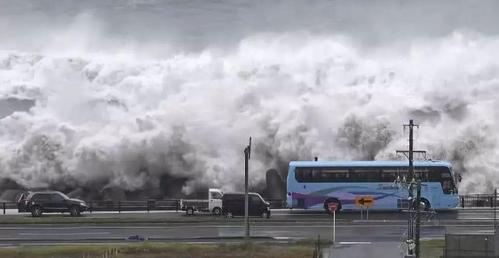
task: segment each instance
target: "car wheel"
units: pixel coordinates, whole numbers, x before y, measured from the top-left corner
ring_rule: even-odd
[[[233,216],[231,212],[227,212],[226,215],[227,218],[232,218]]]
[[[80,216],[80,211],[78,207],[74,206],[73,205],[70,209],[70,215],[74,217]]]
[[[270,213],[266,211],[262,213],[261,216],[262,218],[266,218],[269,219],[270,217]]]
[[[187,208],[186,211],[186,215],[190,216],[193,215],[194,215],[194,209],[192,208]]]
[[[222,212],[220,208],[219,207],[215,207],[212,212],[214,214],[212,215],[220,216]]]
[[[33,217],[40,217],[42,214],[42,209],[40,207],[36,206],[34,207],[33,207],[31,212]]]

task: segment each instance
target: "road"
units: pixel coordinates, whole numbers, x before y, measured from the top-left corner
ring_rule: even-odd
[[[207,216],[185,216],[184,213],[164,212],[160,213],[107,213],[87,214],[77,223],[70,223],[72,218],[65,215],[48,215],[44,217],[56,221],[63,218],[67,222],[63,224],[52,223],[47,225],[7,223],[17,217],[32,219],[27,215],[0,216],[0,244],[21,244],[75,242],[125,242],[129,236],[138,235],[152,241],[220,241],[226,239],[236,239],[242,236],[244,231],[242,218],[227,219],[223,217]],[[251,218],[251,236],[278,241],[289,241],[312,238],[330,239],[332,232],[332,219],[326,214],[303,211],[275,210],[271,219]],[[371,213],[368,220],[360,220],[360,213],[342,213],[337,215],[337,221],[336,234],[339,241],[358,241],[377,242],[383,241],[400,242],[405,238],[407,227],[407,214],[401,213]],[[424,223],[421,229],[421,236],[425,238],[442,238],[445,233],[460,232],[484,232],[491,231],[493,223],[493,213],[486,209],[469,209],[428,215],[423,219]],[[119,223],[120,219],[141,218],[148,219],[142,223]],[[85,219],[91,220],[100,218],[112,220],[105,223],[85,223]]]
[[[40,218],[32,218],[26,214],[16,214],[14,211],[12,215],[0,215],[0,246],[25,245],[37,245],[93,243],[117,243],[136,242],[137,237],[145,240],[163,242],[214,243],[236,241],[241,241],[244,233],[243,217],[229,218],[206,215],[187,216],[182,212],[129,212],[119,213],[111,212],[87,213],[82,217],[74,218],[67,215],[55,214],[44,215]],[[346,258],[353,257],[400,257],[406,249],[404,242],[406,238],[408,214],[395,212],[371,212],[367,221],[365,214],[362,220],[359,212],[343,212],[337,214],[336,245],[323,248],[324,257]],[[332,221],[330,216],[321,212],[313,212],[301,210],[273,210],[271,219],[251,218],[251,235],[255,241],[292,243],[304,239],[332,239]],[[431,213],[423,215],[421,231],[421,238],[443,238],[446,233],[484,232],[492,232],[494,213],[489,209],[460,209],[452,212]]]

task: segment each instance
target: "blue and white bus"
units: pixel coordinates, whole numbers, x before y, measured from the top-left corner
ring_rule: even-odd
[[[287,204],[289,208],[318,209],[327,209],[329,202],[337,202],[339,210],[350,210],[360,209],[354,201],[365,197],[374,200],[370,209],[381,210],[396,210],[406,208],[408,204],[408,197],[409,193],[407,185],[408,171],[408,161],[292,161],[289,165],[287,181]],[[451,164],[443,161],[414,161],[414,174],[421,179],[421,201],[427,209],[449,209],[457,207],[459,203],[459,198],[453,175]]]

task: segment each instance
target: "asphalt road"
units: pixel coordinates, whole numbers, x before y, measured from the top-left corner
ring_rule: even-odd
[[[218,225],[202,225],[146,226],[59,226],[47,225],[35,227],[17,226],[2,227],[1,232],[0,243],[4,244],[25,243],[59,242],[121,242],[126,241],[128,237],[138,235],[152,241],[217,241],[226,238],[237,238],[243,236],[244,226],[220,224]],[[384,241],[401,241],[405,239],[406,225],[369,223],[363,224],[352,223],[347,225],[336,225],[337,241],[367,241],[371,242]],[[331,239],[332,231],[332,225],[328,224],[320,225],[304,225],[283,224],[279,225],[251,225],[251,235],[254,237],[285,241],[297,240],[307,238],[316,238],[319,234],[322,239]],[[427,238],[442,238],[446,232],[483,232],[490,231],[491,227],[482,225],[454,225],[442,226],[424,225],[421,229],[421,236]]]
[[[243,219],[239,218],[228,219],[223,217],[201,215],[197,216],[185,216],[184,213],[164,212],[160,213],[107,213],[87,214],[81,219],[111,218],[113,222],[96,224],[79,223],[51,224],[18,224],[6,223],[11,219],[27,216],[29,215],[10,215],[0,216],[0,245],[54,243],[109,242],[120,242],[135,241],[129,236],[136,236],[153,241],[161,241],[214,242],[240,239],[244,235]],[[311,238],[331,239],[332,233],[332,218],[326,214],[303,211],[274,210],[271,219],[251,218],[251,235],[261,240],[284,241],[292,241]],[[337,241],[356,242],[400,242],[404,240],[407,230],[407,213],[369,213],[369,220],[360,220],[360,213],[338,213],[336,231]],[[491,232],[493,223],[493,214],[491,210],[485,209],[470,209],[451,212],[440,212],[436,214],[426,214],[423,218],[423,224],[420,235],[424,238],[443,238],[445,233],[460,232]],[[146,223],[117,223],[124,218],[142,218],[152,220]],[[71,220],[67,215],[44,215],[54,220],[62,219]],[[162,219],[160,223],[154,222],[155,218]]]
[[[424,216],[438,219],[459,220],[492,220],[494,217],[493,209],[487,208],[468,208],[464,209],[458,208],[458,209],[447,211],[438,211],[434,213],[425,214]],[[102,212],[84,213],[85,217],[108,217],[119,216],[122,214],[139,218],[155,218],[159,217],[164,218],[177,218],[185,213],[182,211],[152,211],[148,212],[144,211],[124,211],[120,213],[113,211]],[[369,219],[382,220],[403,220],[407,219],[407,214],[403,212],[375,212],[371,211],[368,215],[364,210],[362,218],[359,211],[348,211],[337,214],[339,219],[355,220],[366,219],[367,215]],[[272,218],[297,219],[323,219],[327,218],[323,211],[315,211],[295,209],[272,209]],[[1,226],[3,216],[29,216],[28,212],[19,214],[16,209],[7,209],[5,215],[0,211],[0,224]],[[206,214],[198,214],[197,217],[206,217]],[[44,214],[44,216],[50,216],[53,214]],[[497,213],[499,218],[499,210],[498,208]]]

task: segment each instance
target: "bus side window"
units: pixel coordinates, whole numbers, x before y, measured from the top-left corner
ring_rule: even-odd
[[[353,170],[352,169],[353,179],[357,182],[380,182],[381,180],[380,170],[376,168],[357,168]]]
[[[392,169],[383,169],[381,173],[381,181],[384,182],[393,182],[397,179],[398,175],[397,171]]]
[[[304,178],[305,182],[313,182],[313,178],[312,169],[305,169],[304,172]]]
[[[322,180],[321,169],[319,168],[312,168],[311,171],[311,177],[313,182],[320,182],[324,180]]]
[[[400,180],[401,178],[401,182],[407,182],[409,180],[408,177],[408,169],[406,168],[400,168],[398,169]]]
[[[418,179],[422,181],[423,182],[428,182],[429,180],[429,172],[427,168],[421,167],[417,167],[419,168],[415,168],[415,173]]]
[[[312,182],[313,179],[312,174],[312,170],[309,168],[296,168],[295,173],[295,179],[299,182]]]
[[[323,182],[349,182],[350,180],[350,174],[348,170],[347,169],[339,168],[323,168],[321,172],[322,183]]]

